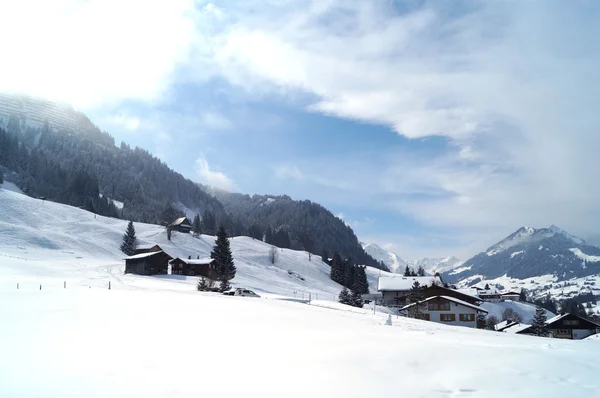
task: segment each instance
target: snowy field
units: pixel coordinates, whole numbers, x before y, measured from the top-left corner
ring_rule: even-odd
[[[600,386],[597,380],[600,344],[597,340],[567,341],[521,336],[441,325],[429,322],[393,317],[391,326],[386,325],[387,314],[345,306],[331,300],[341,288],[329,280],[328,267],[315,256],[310,262],[306,253],[283,250],[276,265],[268,263],[268,245],[248,238],[234,238],[231,245],[238,270],[235,283],[257,290],[263,298],[245,298],[195,292],[196,279],[177,276],[146,277],[123,274],[123,262],[118,247],[127,222],[101,217],[67,206],[32,199],[18,193],[0,190],[0,397],[141,397],[148,398],[220,396],[269,397],[505,397],[514,393],[528,397],[565,396],[597,396]],[[206,256],[210,251],[214,238],[205,235],[199,239],[175,233],[170,243],[160,226],[135,224],[142,243],[158,243],[173,256]],[[312,305],[287,300],[311,293]],[[370,283],[374,283],[379,271],[369,270]]]

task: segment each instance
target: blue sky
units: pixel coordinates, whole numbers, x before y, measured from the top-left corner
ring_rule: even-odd
[[[375,242],[409,259],[425,256],[457,255],[465,260],[525,224],[540,227],[555,224],[579,236],[597,235],[600,168],[596,159],[600,141],[597,101],[599,95],[600,3],[585,1],[402,1],[294,0],[204,1],[182,0],[149,3],[139,0],[58,0],[50,5],[38,0],[26,0],[0,9],[6,23],[0,26],[0,41],[6,53],[21,55],[0,66],[0,89],[49,97],[69,102],[120,141],[146,148],[184,175],[196,181],[239,192],[284,194],[321,203],[350,224],[361,240]],[[25,22],[36,29],[19,32]]]

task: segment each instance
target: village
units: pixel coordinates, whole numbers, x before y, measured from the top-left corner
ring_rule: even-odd
[[[520,335],[532,335],[563,339],[582,340],[600,333],[600,325],[575,314],[565,313],[547,317],[546,311],[538,306],[532,323],[524,323],[518,313],[509,311],[502,320],[489,316],[489,312],[485,307],[485,303],[520,302],[523,296],[521,291],[503,291],[490,286],[459,289],[444,282],[437,272],[429,276],[409,276],[399,275],[379,276],[377,282],[377,293],[361,295],[365,304],[384,307],[400,316],[413,318],[447,325],[489,330]],[[186,258],[172,257],[157,244],[137,246],[132,255],[125,258],[125,273],[143,275],[177,275],[199,277],[206,290],[219,291],[215,286],[219,281],[216,260],[210,257],[203,257],[190,255]],[[168,226],[169,238],[173,232],[190,234],[192,227],[186,216],[176,220]]]

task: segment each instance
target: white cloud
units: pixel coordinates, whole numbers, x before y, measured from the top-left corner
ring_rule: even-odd
[[[482,229],[493,227],[498,234],[526,223],[540,226],[556,223],[583,235],[594,230],[600,219],[595,203],[600,195],[600,168],[596,159],[600,144],[600,116],[595,109],[596,98],[600,97],[600,86],[595,84],[600,63],[598,15],[594,7],[584,10],[562,2],[543,3],[515,1],[462,3],[450,11],[445,2],[425,2],[401,14],[388,2],[290,1],[267,7],[257,7],[224,13],[225,23],[212,38],[211,61],[216,72],[232,84],[255,94],[285,96],[297,101],[297,93],[309,94],[309,109],[339,117],[385,125],[407,138],[446,136],[452,149],[428,159],[388,160],[385,169],[370,167],[368,160],[327,159],[327,163],[305,164],[279,171],[279,175],[327,186],[342,192],[364,191],[366,197],[386,197],[380,203],[429,225],[454,226]]]
[[[302,180],[305,178],[303,174],[297,166],[293,165],[280,165],[275,168],[275,174],[276,178],[281,179],[285,179]]]
[[[108,122],[114,125],[121,127],[127,131],[136,131],[140,126],[141,122],[139,118],[135,116],[130,116],[118,114],[108,118]]]
[[[235,187],[233,180],[223,173],[218,171],[211,170],[209,166],[208,162],[203,156],[199,156],[195,162],[195,170],[200,182],[204,184],[229,191],[232,191]]]
[[[0,65],[0,90],[37,95],[66,101],[78,107],[83,108],[118,102],[129,99],[142,100],[152,100],[158,98],[168,87],[173,78],[172,73],[177,65],[186,61],[194,38],[194,0],[177,0],[166,2],[149,2],[141,0],[60,0],[54,1],[24,0],[16,2],[0,2],[0,11],[3,21],[0,25],[0,46],[3,52],[3,61]]]

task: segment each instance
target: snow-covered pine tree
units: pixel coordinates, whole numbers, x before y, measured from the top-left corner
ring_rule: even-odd
[[[425,271],[424,269],[420,264],[417,271],[417,275],[420,276],[425,276]]]
[[[404,271],[404,276],[411,276],[412,274],[410,267],[407,264]]]
[[[221,283],[219,288],[223,291],[228,290],[230,287],[229,281],[235,277],[236,271],[230,247],[230,241],[223,226],[221,226],[217,233],[217,238],[210,257],[216,261],[216,270],[218,278]]]
[[[415,281],[411,288],[411,290],[408,297],[408,301],[412,304],[413,302],[417,304],[410,308],[409,312],[411,316],[417,318],[420,316],[421,308],[421,304],[420,302],[424,300],[424,287],[422,287],[418,281]]]
[[[347,305],[351,303],[351,298],[350,293],[346,287],[343,287],[343,288],[338,297],[338,302],[342,303],[343,304],[347,304]]]
[[[549,332],[548,328],[546,324],[546,311],[544,308],[537,306],[535,314],[533,318],[531,327],[532,329],[533,335],[543,337],[548,337]]]
[[[135,235],[135,229],[132,221],[129,221],[126,231],[123,237],[123,241],[119,249],[124,253],[129,256],[133,255],[137,246],[137,239]]]

